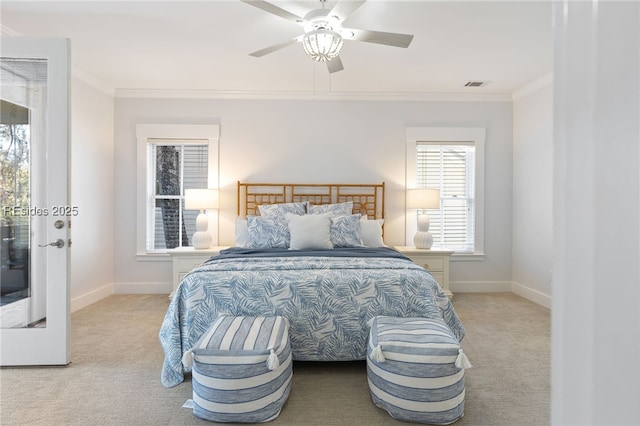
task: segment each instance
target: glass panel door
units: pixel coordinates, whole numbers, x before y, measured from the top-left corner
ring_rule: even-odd
[[[3,37],[0,46],[0,249],[0,328],[1,340],[0,365],[56,365],[69,363],[69,303],[68,260],[69,222],[72,213],[68,208],[69,55],[68,41],[61,39],[39,39],[16,37]]]

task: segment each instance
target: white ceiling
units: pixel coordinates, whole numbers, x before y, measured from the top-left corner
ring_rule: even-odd
[[[551,3],[547,1],[420,1],[370,0],[355,11],[344,23],[347,27],[414,34],[413,43],[406,49],[362,42],[346,41],[341,56],[345,70],[329,75],[324,64],[319,64],[306,57],[301,45],[295,44],[260,58],[249,56],[250,52],[290,39],[302,33],[302,27],[237,0],[199,1],[0,1],[2,34],[65,37],[71,39],[74,73],[116,94],[175,91],[216,94],[253,94],[291,95],[308,93],[321,94],[383,95],[462,94],[507,95],[550,73],[552,66],[552,36]],[[320,1],[275,1],[277,6],[302,16],[312,9],[322,8]],[[468,88],[463,85],[470,80],[490,81],[486,87]],[[336,2],[330,2],[324,7],[331,8]]]

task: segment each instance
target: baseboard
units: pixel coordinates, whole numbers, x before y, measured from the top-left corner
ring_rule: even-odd
[[[70,302],[70,311],[74,312],[88,306],[101,300],[113,294],[114,292],[114,288],[113,284],[109,284],[104,286],[77,297],[72,298]]]
[[[519,283],[510,281],[499,282],[469,281],[460,281],[458,282],[450,282],[450,289],[453,294],[458,293],[488,293],[511,292],[532,302],[551,309],[551,297],[539,291],[523,285]]]
[[[450,282],[450,289],[454,295],[457,293],[469,293],[512,292],[512,281],[507,281],[503,282],[499,281],[459,281],[455,282]]]
[[[551,296],[541,292],[540,291],[523,285],[517,282],[513,282],[511,287],[511,291],[515,294],[533,302],[549,309],[551,309]]]
[[[122,282],[106,286],[71,300],[71,313],[98,301],[112,294],[170,294],[173,289],[172,282]],[[453,293],[466,293],[511,292],[547,308],[551,308],[551,297],[537,290],[525,286],[516,282],[506,281],[502,282],[490,281],[459,281],[450,283],[450,288]]]
[[[114,294],[165,294],[169,295],[173,290],[173,284],[170,282],[122,282],[118,283],[114,283]]]
[[[74,312],[99,301],[113,294],[169,294],[173,289],[172,283],[159,282],[155,283],[151,282],[132,282],[128,283],[117,283],[109,284],[77,297],[72,298],[70,302],[70,311]]]

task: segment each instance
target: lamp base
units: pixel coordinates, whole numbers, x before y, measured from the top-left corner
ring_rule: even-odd
[[[420,211],[417,216],[417,231],[414,237],[414,244],[416,248],[421,249],[430,249],[433,244],[433,236],[429,231],[430,221],[429,216],[424,212],[420,213]]]
[[[192,246],[196,249],[207,249],[211,247],[212,241],[212,237],[210,233],[205,231],[196,231],[192,237]]]
[[[433,237],[431,233],[427,231],[419,231],[414,235],[414,239],[413,239],[415,247],[419,249],[430,249],[433,244]]]
[[[198,215],[196,219],[196,231],[192,237],[192,244],[195,249],[207,249],[211,247],[212,242],[212,238],[211,233],[207,232],[208,226],[208,217],[202,210]]]

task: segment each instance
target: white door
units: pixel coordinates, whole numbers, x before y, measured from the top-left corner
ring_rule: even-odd
[[[2,231],[2,247],[0,285],[2,289],[2,303],[0,307],[0,365],[64,365],[69,363],[69,273],[68,256],[70,219],[77,213],[69,203],[68,179],[69,107],[69,42],[65,39],[49,39],[18,37],[2,37],[0,45],[0,163],[2,167],[0,182],[0,223]]]

